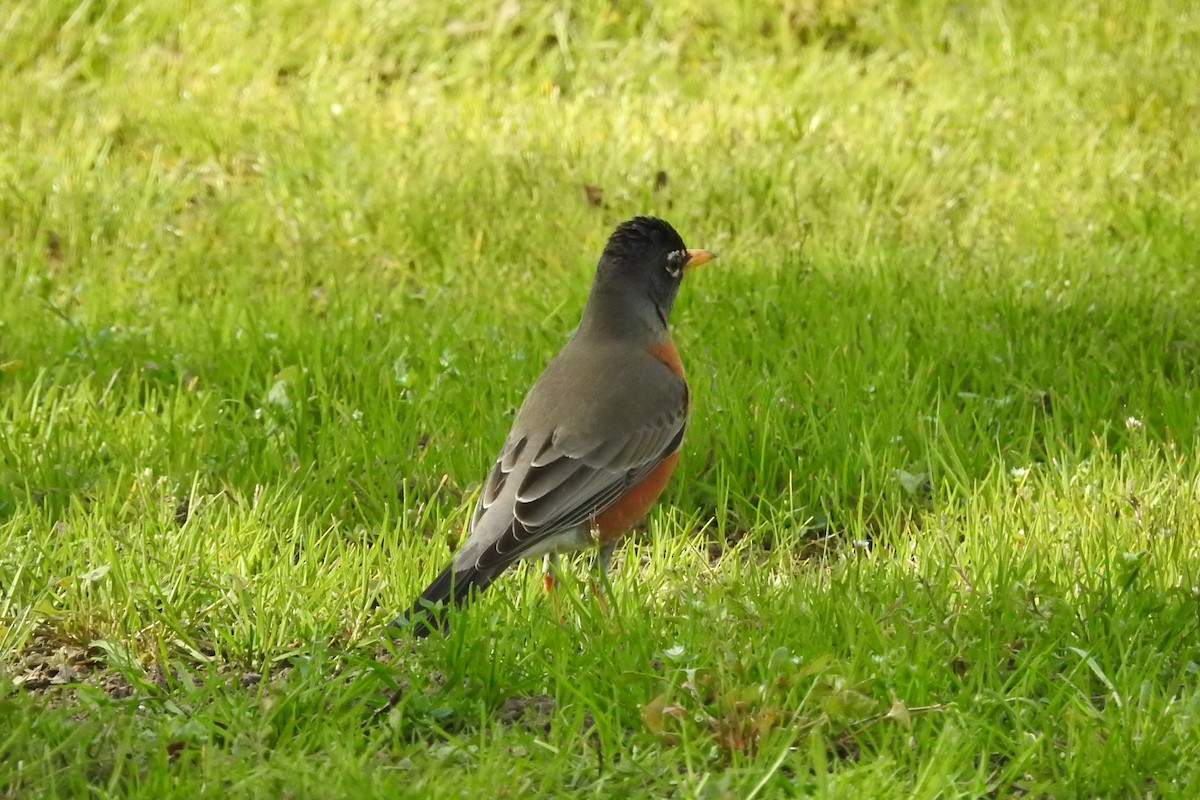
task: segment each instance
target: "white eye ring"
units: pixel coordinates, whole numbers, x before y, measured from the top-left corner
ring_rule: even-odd
[[[669,275],[674,278],[678,278],[681,274],[688,257],[687,251],[674,251],[668,255],[665,267]]]

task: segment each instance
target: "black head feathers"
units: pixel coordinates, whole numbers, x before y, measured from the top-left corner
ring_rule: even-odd
[[[638,216],[619,224],[611,235],[603,251],[603,257],[620,260],[652,254],[666,253],[686,249],[683,240],[674,228],[667,222],[659,218],[648,216]]]

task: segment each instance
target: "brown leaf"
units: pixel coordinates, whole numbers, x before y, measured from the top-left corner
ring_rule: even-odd
[[[891,708],[884,716],[895,721],[906,729],[911,729],[912,722],[909,710],[905,702],[897,697],[893,691]]]
[[[190,517],[191,510],[190,499],[186,496],[179,499],[176,503],[174,509],[174,520],[177,526],[182,527],[187,523]]]
[[[602,188],[598,186],[584,183],[583,188],[586,200],[589,205],[595,207],[599,207],[603,205],[604,201],[604,192]]]
[[[717,737],[719,745],[726,751],[731,751],[744,752],[748,749],[746,737],[740,727],[726,727]]]
[[[641,707],[641,713],[642,719],[648,730],[656,734],[662,734],[665,730],[663,723],[664,712],[667,706],[667,693],[662,693]]]
[[[781,711],[771,708],[764,708],[754,715],[752,725],[753,733],[756,739],[768,733],[777,726],[782,717]]]
[[[75,668],[69,664],[64,664],[59,665],[49,681],[51,685],[62,685],[75,682],[77,679],[77,672]]]
[[[62,241],[60,235],[56,232],[52,230],[47,233],[45,249],[47,259],[56,264],[61,264],[64,259]]]

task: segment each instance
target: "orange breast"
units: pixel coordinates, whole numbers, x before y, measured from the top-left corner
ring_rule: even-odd
[[[652,355],[670,368],[679,378],[684,378],[684,368],[678,352],[669,335],[663,342],[653,345],[649,348]]]
[[[680,456],[677,452],[671,454],[661,462],[640,482],[632,487],[615,503],[595,518],[594,525],[601,542],[608,542],[618,538],[640,521],[664,490]]]

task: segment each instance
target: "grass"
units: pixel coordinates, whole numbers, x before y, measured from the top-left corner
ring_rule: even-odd
[[[491,4],[477,3],[148,3],[19,3],[0,11],[0,702],[0,796],[169,796],[1194,797],[1200,789],[1200,290],[1198,12],[1189,2],[896,2]],[[542,597],[532,571],[513,571],[441,639],[387,645],[380,629],[446,561],[521,394],[573,327],[606,233],[633,213],[657,213],[722,258],[687,281],[673,319],[695,398],[681,467],[666,499],[619,554],[608,611],[584,590],[586,556],[558,598]]]

